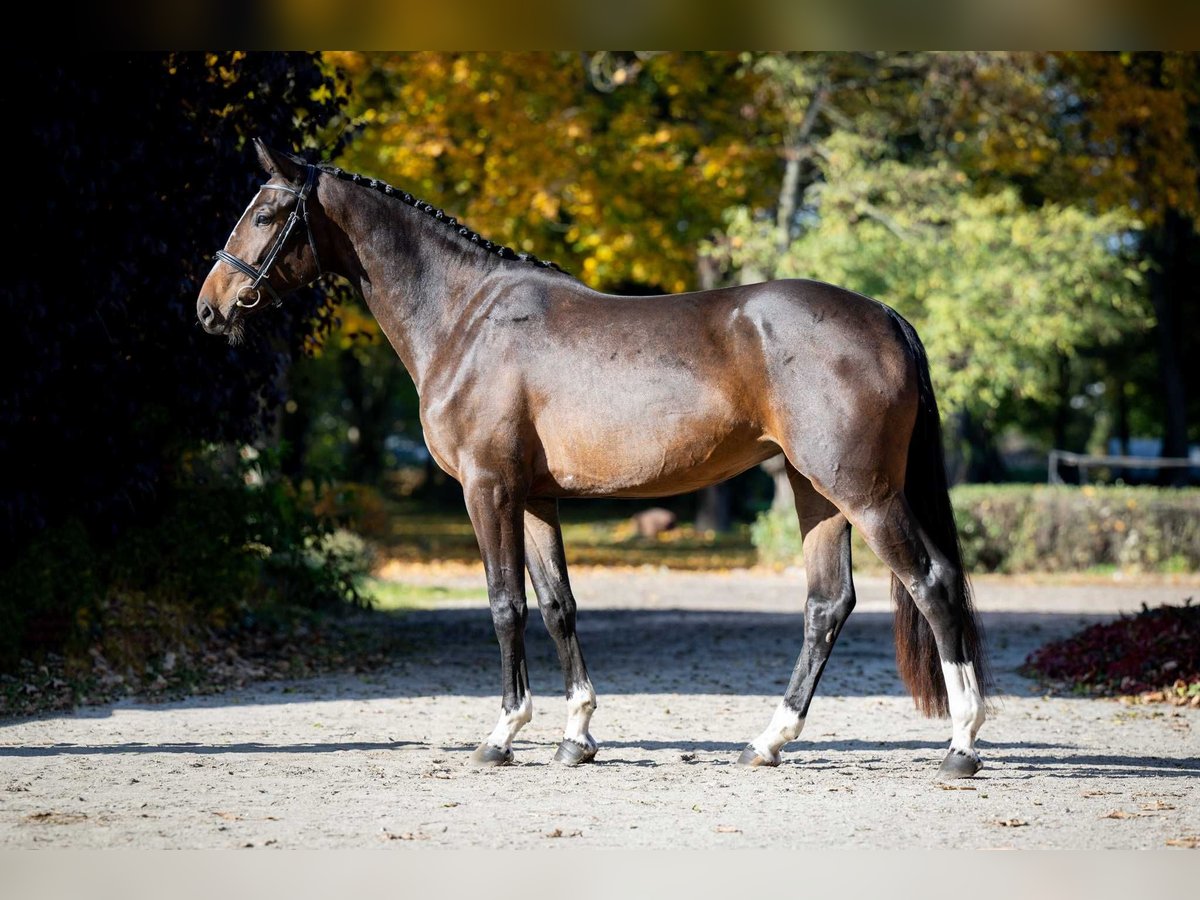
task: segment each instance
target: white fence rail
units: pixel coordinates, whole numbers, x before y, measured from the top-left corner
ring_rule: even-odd
[[[1087,483],[1089,470],[1093,468],[1146,469],[1180,468],[1189,469],[1193,468],[1200,469],[1200,460],[1185,458],[1142,457],[1080,454],[1061,450],[1051,450],[1049,454],[1048,467],[1048,483],[1053,484],[1064,484],[1060,471],[1060,466],[1070,466],[1079,469],[1079,483]]]

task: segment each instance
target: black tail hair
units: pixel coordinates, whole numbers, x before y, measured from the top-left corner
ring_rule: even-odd
[[[928,358],[914,328],[902,316],[892,312],[917,367],[919,383],[918,411],[908,451],[905,492],[909,506],[925,534],[952,566],[956,583],[950,584],[951,600],[960,602],[963,648],[966,659],[973,663],[981,692],[986,692],[993,684],[984,646],[982,630],[973,607],[970,583],[962,563],[962,552],[947,483],[939,413],[929,373]],[[921,712],[930,716],[945,716],[949,712],[944,676],[932,629],[918,609],[904,584],[892,575],[892,596],[895,607],[895,639],[898,670]]]

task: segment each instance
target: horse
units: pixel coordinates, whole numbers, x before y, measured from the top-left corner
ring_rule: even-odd
[[[724,480],[782,452],[795,498],[807,578],[803,642],[789,683],[764,731],[748,743],[737,762],[750,767],[778,766],[784,746],[799,737],[823,669],[855,601],[850,540],[852,526],[892,572],[897,667],[921,713],[951,718],[952,737],[938,777],[970,778],[982,767],[974,740],[985,718],[986,661],[948,494],[938,413],[926,353],[913,327],[892,308],[862,295],[818,281],[786,280],[651,297],[619,297],[594,291],[553,264],[487,240],[446,213],[386,183],[273,150],[257,139],[253,144],[267,179],[246,207],[200,289],[196,313],[205,331],[240,341],[247,320],[327,272],[355,285],[416,384],[426,445],[437,464],[460,483],[485,568],[490,610],[500,650],[502,700],[499,721],[470,757],[479,767],[511,764],[513,739],[533,714],[524,647],[526,566],[563,671],[568,721],[553,759],[568,766],[590,762],[598,751],[589,729],[597,699],[576,632],[576,604],[569,581],[557,508],[560,497],[650,498],[690,492]]]

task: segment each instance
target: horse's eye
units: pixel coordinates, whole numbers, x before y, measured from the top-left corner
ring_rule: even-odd
[[[268,213],[258,213],[255,218],[255,225],[260,226],[269,224],[271,217]]]

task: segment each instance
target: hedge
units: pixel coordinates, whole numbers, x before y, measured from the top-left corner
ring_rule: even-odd
[[[1129,572],[1200,572],[1200,490],[1140,487],[1081,487],[1033,485],[961,485],[951,491],[967,569],[975,573],[989,572],[1080,571],[1107,567]],[[795,517],[791,512],[770,512],[762,514],[752,528],[752,538],[762,563],[777,566],[802,563],[802,545]],[[882,567],[855,532],[854,547],[856,566]]]

